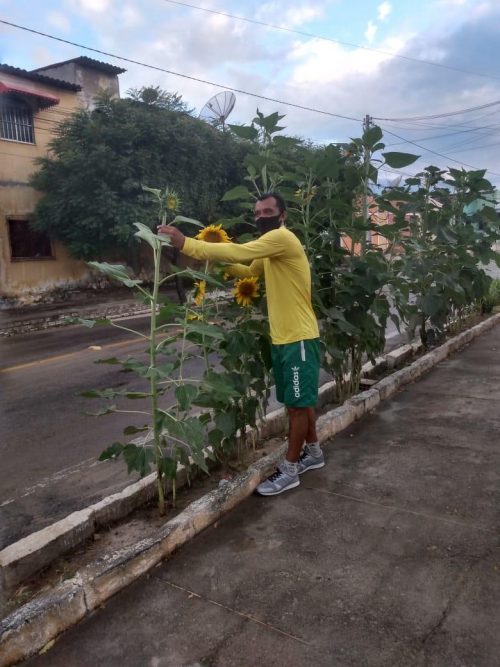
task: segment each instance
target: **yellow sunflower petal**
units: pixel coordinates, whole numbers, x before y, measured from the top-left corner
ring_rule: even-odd
[[[213,225],[209,225],[200,231],[196,236],[197,239],[208,242],[213,243],[227,243],[232,242],[226,231],[222,229],[222,224],[217,225]]]
[[[252,305],[253,300],[259,296],[258,277],[250,277],[248,278],[242,278],[236,281],[233,293],[239,305],[245,307]]]

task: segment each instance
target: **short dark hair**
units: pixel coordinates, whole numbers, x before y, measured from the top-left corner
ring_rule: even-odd
[[[280,214],[286,211],[286,204],[284,198],[279,193],[275,192],[267,192],[257,197],[257,201],[262,201],[268,198],[274,198],[279,210]]]

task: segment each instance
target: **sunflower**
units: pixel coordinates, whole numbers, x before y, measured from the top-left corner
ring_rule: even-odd
[[[179,210],[179,209],[181,205],[181,201],[177,194],[173,191],[169,191],[171,192],[167,195],[165,204],[167,209],[172,211]]]
[[[226,231],[222,229],[222,224],[216,225],[211,224],[203,229],[196,235],[196,239],[197,239],[212,243],[227,243],[232,242]]]
[[[237,303],[241,306],[246,307],[251,306],[253,300],[259,296],[259,292],[258,277],[249,277],[247,278],[242,278],[236,281],[233,293],[235,295]]]
[[[203,321],[203,316],[199,314],[193,312],[189,312],[187,315],[187,320],[190,321]]]
[[[196,305],[199,306],[201,305],[205,297],[206,287],[206,281],[201,281],[193,283],[196,287],[196,293],[193,300]]]

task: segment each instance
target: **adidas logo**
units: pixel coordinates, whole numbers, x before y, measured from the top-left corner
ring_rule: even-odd
[[[293,377],[292,384],[295,397],[296,398],[300,398],[300,388],[299,371],[299,367],[292,367]]]

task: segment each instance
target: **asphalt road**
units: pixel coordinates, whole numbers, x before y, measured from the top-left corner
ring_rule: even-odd
[[[101,417],[91,417],[84,413],[99,410],[103,402],[83,398],[80,393],[86,390],[125,386],[132,390],[143,390],[147,385],[133,374],[126,373],[117,365],[95,365],[94,360],[115,356],[123,358],[144,354],[145,342],[137,336],[109,327],[90,329],[78,326],[72,326],[20,335],[0,340],[0,458],[1,462],[0,489],[0,548],[112,493],[137,480],[137,474],[128,476],[123,462],[97,462],[98,455],[110,444],[120,438],[124,427],[130,424],[142,425],[141,416],[137,420],[126,414],[112,414]],[[139,317],[119,322],[144,333],[148,323],[147,317]],[[193,378],[202,371],[202,360],[191,360],[187,366]],[[139,410],[146,406],[140,401],[123,400],[119,408]],[[392,338],[392,348],[401,340]],[[275,409],[278,405],[273,401],[269,409]],[[393,324],[387,334],[394,335]],[[167,405],[168,396],[163,399]]]
[[[142,415],[113,414],[102,417],[91,417],[84,413],[97,411],[102,405],[102,401],[85,399],[80,395],[84,390],[126,386],[131,390],[143,390],[147,388],[146,382],[131,373],[125,373],[120,366],[95,364],[95,360],[113,356],[139,358],[144,355],[145,343],[139,337],[111,328],[88,329],[74,326],[50,331],[42,331],[5,339],[0,342],[0,452],[2,473],[0,477],[0,548],[11,542],[109,494],[119,490],[136,479],[137,475],[128,477],[122,462],[98,463],[97,458],[103,449],[121,436],[123,428],[129,424],[142,425]],[[123,409],[141,410],[146,407],[145,402],[124,400],[117,405]],[[120,323],[144,331],[147,325],[146,317]],[[192,373],[200,373],[201,363],[193,359],[186,367]]]

